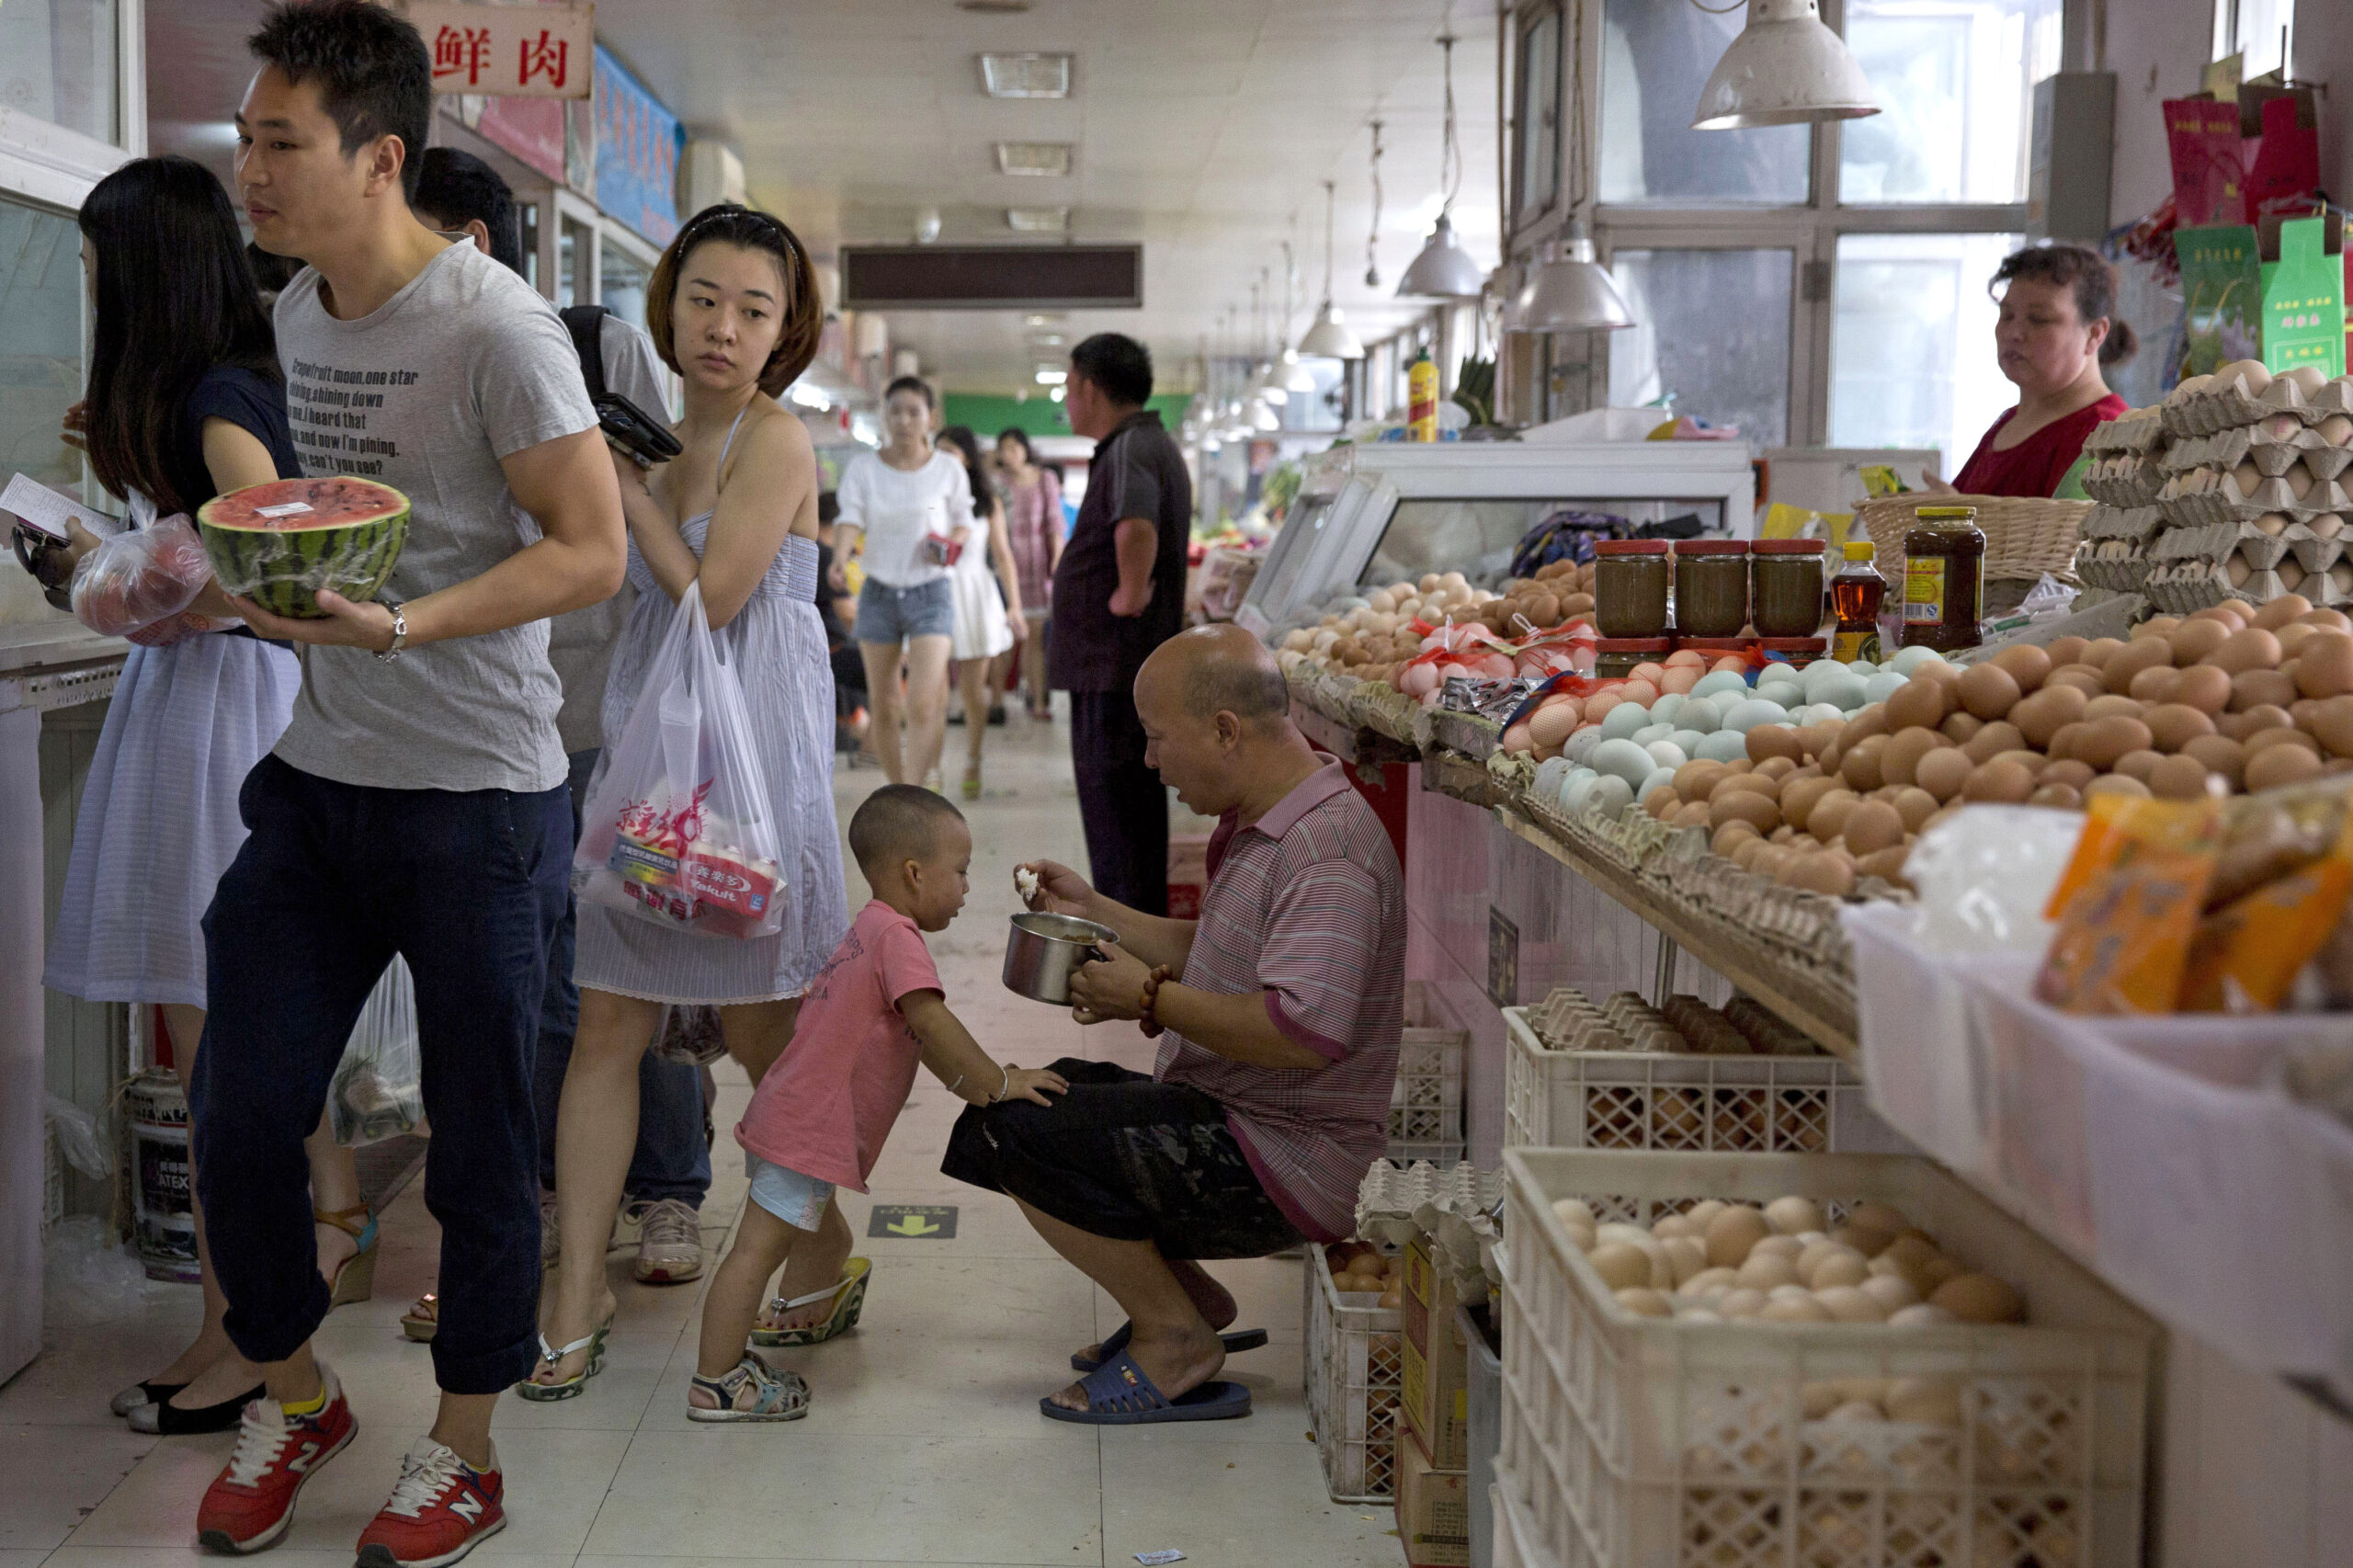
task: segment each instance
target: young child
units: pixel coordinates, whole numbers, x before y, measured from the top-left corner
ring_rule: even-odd
[[[1069,1085],[1054,1072],[998,1065],[949,1010],[921,933],[946,929],[967,897],[972,838],[961,814],[942,797],[915,786],[891,785],[874,791],[854,814],[848,846],[874,893],[806,994],[790,1044],[762,1080],[735,1134],[745,1149],[751,1195],[735,1241],[707,1293],[688,1415],[704,1422],[791,1420],[807,1414],[809,1393],[800,1375],[772,1368],[745,1347],[768,1282],[803,1233],[816,1232],[837,1186],[861,1192],[909,1091],[919,1062],[970,1104],[1020,1097],[1043,1105]]]

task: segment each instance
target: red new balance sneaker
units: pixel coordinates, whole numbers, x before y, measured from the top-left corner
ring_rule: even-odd
[[[419,1440],[404,1458],[402,1477],[387,1504],[358,1540],[358,1568],[441,1568],[466,1556],[475,1546],[505,1527],[502,1477],[494,1448],[491,1469],[478,1471],[466,1465],[452,1450],[427,1437]]]
[[[245,1554],[273,1544],[290,1523],[297,1494],[316,1470],[349,1443],[356,1433],[357,1424],[333,1370],[321,1367],[326,1402],[315,1414],[289,1416],[280,1403],[264,1396],[246,1404],[229,1463],[208,1489],[199,1505],[197,1522],[199,1545],[213,1551]]]

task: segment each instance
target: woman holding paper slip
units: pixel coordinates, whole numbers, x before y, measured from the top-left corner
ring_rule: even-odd
[[[161,1008],[183,1083],[192,1071],[203,1034],[208,977],[202,919],[222,874],[246,836],[237,801],[245,776],[288,725],[301,676],[292,653],[253,637],[210,582],[189,609],[135,633],[89,769],[59,915],[49,942],[44,984],[87,1000],[149,1003]],[[128,501],[134,527],[195,508],[220,492],[299,474],[270,322],[260,307],[230,203],[212,175],[187,158],[134,160],[97,184],[79,214],[94,280],[94,331],[88,398],[67,415],[68,438],[84,447],[100,483]],[[207,1311],[200,1334],[168,1368],[115,1396],[115,1408],[139,1430],[169,1434],[227,1430],[259,1388],[259,1373],[229,1344],[199,1210],[195,1230]],[[309,1142],[319,1266],[337,1303],[368,1299],[374,1258],[374,1221],[360,1200],[352,1160],[324,1122]],[[78,525],[56,563],[64,573],[98,540]]]

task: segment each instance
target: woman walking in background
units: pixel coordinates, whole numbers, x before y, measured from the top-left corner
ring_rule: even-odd
[[[982,793],[982,766],[985,731],[1003,697],[1001,657],[1027,635],[1021,594],[1007,540],[1005,512],[989,480],[976,437],[969,427],[954,425],[940,432],[940,446],[962,460],[972,495],[972,509],[976,524],[950,575],[954,620],[951,653],[958,663],[958,680],[963,705],[970,753],[961,791],[966,800],[978,800]]]
[[[1066,536],[1059,479],[1055,470],[1037,463],[1029,436],[1017,427],[1008,427],[997,437],[996,452],[1004,480],[1006,533],[1018,583],[1021,606],[1029,634],[1018,653],[1030,718],[1051,718],[1051,693],[1046,684],[1044,642],[1048,629],[1052,579]]]
[[[280,739],[300,687],[300,665],[290,650],[256,639],[213,582],[186,613],[138,633],[119,676],[86,778],[62,904],[48,947],[45,985],[90,1001],[155,1004],[170,1031],[175,1072],[188,1084],[202,1042],[208,991],[204,916],[221,876],[247,835],[237,803],[245,775]],[[133,527],[196,508],[221,492],[301,474],[290,437],[276,345],[227,196],[209,170],[183,157],[130,162],[97,184],[80,210],[79,226],[92,260],[95,301],[88,400],[67,414],[68,437],[84,446],[99,483],[128,503]],[[115,1395],[114,1409],[141,1431],[168,1435],[229,1430],[262,1388],[259,1371],[229,1343],[200,1207],[194,1226],[206,1316],[195,1340],[162,1372]],[[323,1120],[308,1141],[319,1266],[335,1305],[369,1298],[375,1256],[375,1221],[359,1198],[353,1161]],[[43,566],[65,575],[97,539],[80,528]]]

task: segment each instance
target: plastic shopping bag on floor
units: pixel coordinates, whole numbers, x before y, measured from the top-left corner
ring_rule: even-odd
[[[158,522],[108,537],[85,555],[75,568],[70,589],[74,614],[89,629],[107,635],[128,635],[182,613],[213,574],[200,540],[186,515],[176,514]]]
[[[651,662],[617,744],[608,745],[591,784],[573,872],[575,893],[585,900],[685,933],[741,939],[771,936],[781,928],[780,844],[743,691],[709,627],[697,583],[678,601],[669,631]]]
[[[404,960],[395,955],[363,1007],[333,1080],[329,1102],[333,1131],[337,1142],[347,1146],[363,1145],[416,1131],[424,1120],[421,1060],[413,980]]]

